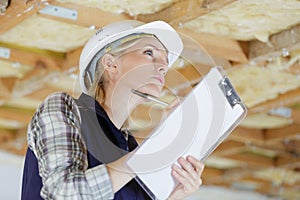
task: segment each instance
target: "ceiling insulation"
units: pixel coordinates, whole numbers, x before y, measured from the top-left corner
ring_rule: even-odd
[[[21,98],[13,98],[7,101],[2,105],[4,106],[11,107],[19,109],[32,110],[36,110],[37,107],[41,104],[42,100],[32,99],[34,98],[23,97],[19,97]]]
[[[66,3],[82,4],[83,5],[92,7],[96,7],[108,12],[115,13],[127,13],[132,16],[140,14],[149,14],[157,12],[169,6],[179,0],[157,0],[153,1],[145,0],[124,0],[120,1],[110,0],[87,0],[83,1],[79,0],[57,0],[57,2]]]
[[[300,80],[299,76],[274,68],[267,68],[255,66],[245,66],[243,67],[237,67],[230,70],[229,69],[227,73],[241,98],[245,102],[246,106],[250,108],[258,104],[277,97],[280,94],[296,89],[300,87]]]
[[[0,129],[16,130],[19,129],[26,127],[27,124],[26,123],[22,123],[18,121],[5,119],[1,118],[0,119]]]
[[[33,15],[35,16],[30,17],[4,33],[5,34],[0,35],[0,42],[14,44],[20,46],[33,47],[46,50],[50,50],[60,52],[67,52],[76,49],[81,46],[93,35],[95,30],[89,28],[83,27],[46,18],[37,15]]]
[[[270,35],[278,32],[299,23],[300,13],[300,0],[250,0],[239,0],[220,9],[201,16],[184,24],[183,26],[199,32],[206,32],[221,35],[240,40],[250,40],[257,39],[261,41],[267,42]]]
[[[0,60],[0,78],[6,77],[10,77],[21,78],[26,74],[32,70],[33,68],[34,67],[30,66],[18,63],[19,62],[11,62]]]
[[[290,170],[277,168],[272,169],[260,170],[254,173],[254,176],[270,180],[275,184],[277,185],[282,184],[288,184],[290,185],[300,182],[300,174]]]
[[[260,113],[258,114],[252,115],[248,115],[240,124],[240,126],[244,127],[260,129],[269,129],[283,127],[293,123],[293,120],[288,118],[281,117],[271,116],[265,113]]]
[[[225,158],[223,158],[215,156],[209,156],[205,161],[205,165],[208,166],[213,167],[219,169],[228,169],[232,168],[239,167],[243,166],[243,164],[244,163],[233,160]]]

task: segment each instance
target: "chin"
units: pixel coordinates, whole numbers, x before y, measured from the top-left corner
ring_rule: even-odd
[[[157,85],[152,85],[148,87],[141,88],[139,91],[149,94],[158,98],[159,97],[160,97],[162,91],[162,87]]]

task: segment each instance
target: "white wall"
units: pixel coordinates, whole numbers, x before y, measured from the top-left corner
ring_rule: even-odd
[[[0,199],[3,200],[19,200],[20,198],[22,171],[24,159],[23,157],[10,154],[3,151],[0,151]]]

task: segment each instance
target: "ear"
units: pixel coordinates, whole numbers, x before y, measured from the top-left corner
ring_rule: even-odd
[[[104,67],[104,69],[111,73],[116,73],[118,72],[118,68],[115,64],[114,62],[114,58],[111,54],[107,53],[108,54],[103,55],[102,59],[101,59],[103,67]]]

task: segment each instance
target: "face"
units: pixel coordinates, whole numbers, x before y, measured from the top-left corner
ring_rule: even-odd
[[[129,90],[133,89],[153,95],[157,97],[159,96],[162,90],[165,80],[165,76],[167,72],[168,68],[168,60],[167,53],[165,49],[161,43],[155,38],[150,37],[146,37],[139,40],[135,45],[131,47],[127,50],[121,55],[114,60],[114,65],[117,69],[117,72],[113,76],[116,84]]]

